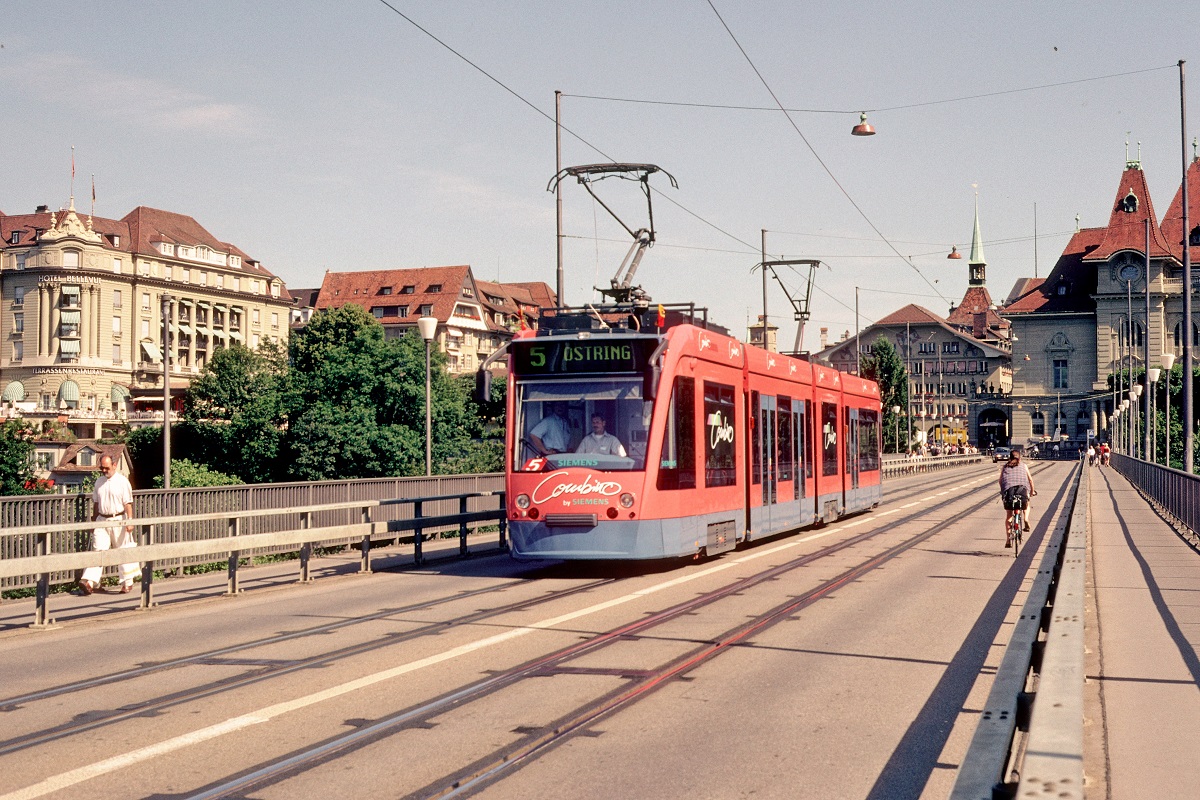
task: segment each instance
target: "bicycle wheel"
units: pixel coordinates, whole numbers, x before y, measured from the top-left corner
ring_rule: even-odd
[[[1013,546],[1014,558],[1018,556],[1022,539],[1022,534],[1024,521],[1022,511],[1018,510],[1013,517]]]

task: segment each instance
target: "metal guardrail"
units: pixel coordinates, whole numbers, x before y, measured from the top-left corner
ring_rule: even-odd
[[[1071,487],[1071,513],[1066,523],[1055,526],[998,669],[970,745],[960,767],[950,800],[993,800],[1016,797],[1083,798],[1084,583],[1086,562],[1089,470],[1077,464]],[[1017,729],[1028,732],[1023,747],[1015,747]],[[1008,773],[1019,777],[1015,782],[1006,779]]]
[[[1110,457],[1113,468],[1128,480],[1159,510],[1171,517],[1188,530],[1193,537],[1200,537],[1200,476],[1127,456],[1115,453]]]
[[[108,567],[141,561],[141,608],[154,606],[154,571],[163,560],[193,558],[210,563],[217,553],[228,559],[228,594],[239,593],[239,561],[250,552],[266,549],[299,551],[299,582],[312,581],[309,563],[313,547],[356,544],[361,550],[360,572],[371,572],[371,541],[378,539],[397,539],[399,533],[413,531],[414,563],[424,563],[423,542],[427,531],[458,527],[460,556],[467,555],[468,523],[495,520],[498,524],[500,549],[506,549],[507,512],[504,492],[485,492],[415,498],[352,501],[255,510],[234,510],[190,515],[137,517],[132,521],[138,532],[138,546],[100,551],[56,550],[53,545],[65,534],[89,533],[97,527],[112,527],[112,521],[55,523],[0,531],[0,540],[34,541],[33,554],[0,559],[0,579],[34,574],[37,588],[33,627],[51,626],[48,605],[52,576],[69,574],[92,565]],[[215,526],[218,535],[165,542],[159,537],[185,525],[200,523]],[[290,528],[266,532],[251,532],[254,523],[269,519],[296,520]],[[321,515],[340,512],[357,516],[355,523],[314,524]],[[407,508],[409,512],[404,518],[389,518],[395,508]],[[457,511],[443,514],[446,503]],[[497,501],[494,508],[477,508]]]
[[[504,491],[503,473],[405,478],[397,477],[372,479],[147,490],[134,491],[134,517],[139,519],[267,509],[278,510],[295,507],[364,500],[413,499]],[[66,495],[34,495],[0,498],[0,530],[11,533],[13,529],[62,523],[87,523],[92,517],[90,496],[83,494]],[[157,541],[192,541],[221,535],[225,532],[220,520],[175,523],[156,532]],[[52,552],[90,549],[90,526],[83,524],[60,530],[49,545]],[[287,530],[299,526],[299,516],[278,514],[247,519],[241,532],[247,534]],[[0,561],[37,554],[38,543],[35,538],[4,536],[0,538]],[[310,521],[315,527],[359,522],[352,508],[317,512]],[[33,575],[0,576],[0,589],[23,589],[37,585]],[[173,559],[160,564],[160,569],[177,571],[205,560],[201,555]],[[380,511],[395,519],[412,518],[414,507],[400,504]],[[448,499],[439,505],[424,508],[427,514],[455,512],[457,506]],[[57,584],[74,581],[74,573],[55,573],[50,579]],[[266,547],[248,555],[263,555],[273,551]]]
[[[981,454],[969,455],[933,456],[910,458],[906,456],[890,457],[884,457],[881,465],[882,477],[886,478],[926,472],[948,468],[986,462],[991,457]]]

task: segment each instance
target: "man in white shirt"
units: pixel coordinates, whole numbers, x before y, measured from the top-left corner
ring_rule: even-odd
[[[92,546],[94,550],[101,551],[113,548],[134,547],[137,543],[134,537],[134,528],[130,521],[133,515],[133,499],[131,486],[127,478],[116,470],[112,456],[104,455],[99,462],[103,476],[97,480],[93,494],[93,504],[94,518],[99,521],[119,521],[125,523],[110,527],[96,527],[92,534]],[[99,587],[103,568],[96,566],[85,569],[79,585],[81,593],[88,596]],[[131,590],[134,577],[140,568],[137,562],[119,565],[120,593],[126,593]]]
[[[539,456],[565,452],[569,446],[570,432],[565,417],[565,403],[549,403],[547,415],[543,417],[532,430],[528,436]]]
[[[581,454],[592,454],[615,455],[621,457],[626,457],[626,450],[616,437],[605,432],[606,423],[603,417],[598,414],[594,414],[591,419],[592,427],[592,433],[582,440],[576,451]]]

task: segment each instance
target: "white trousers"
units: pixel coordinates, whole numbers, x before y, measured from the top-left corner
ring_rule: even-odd
[[[134,547],[138,544],[133,533],[126,531],[126,523],[121,519],[116,527],[108,528],[97,528],[93,530],[92,539],[92,550],[101,551],[117,548]],[[140,571],[140,564],[136,562],[118,565],[119,579],[122,584],[132,583],[135,577]],[[99,585],[102,573],[102,568],[98,566],[86,568],[81,578],[95,585]]]

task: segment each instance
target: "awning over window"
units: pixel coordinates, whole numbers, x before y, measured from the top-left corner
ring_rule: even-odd
[[[194,302],[190,299],[182,298],[178,301],[180,305],[190,306],[189,307],[194,305]]]
[[[126,387],[118,384],[113,384],[110,391],[111,402],[116,404],[123,403],[129,400],[130,396],[130,393]]]
[[[80,294],[80,287],[72,285],[62,285],[61,290],[63,295],[78,297]]]
[[[25,401],[25,389],[23,385],[20,381],[11,381],[5,388],[3,392],[2,398],[0,398],[3,402],[11,402],[13,403]]]
[[[177,327],[178,331],[187,335],[191,336],[193,332],[191,327],[187,324],[183,323],[179,323],[176,327]]]
[[[81,320],[81,312],[78,310],[63,310],[61,313],[61,322],[68,324],[79,324]]]
[[[224,312],[228,310],[226,305],[218,303],[219,304],[214,304],[213,309]]]
[[[60,353],[76,355],[80,353],[80,342],[76,339],[60,339]]]
[[[153,362],[162,362],[162,357],[161,352],[156,344],[151,342],[141,342],[141,348],[149,360]]]
[[[242,334],[236,331],[232,331],[229,335],[234,341],[241,342],[245,340]]]
[[[207,301],[197,301],[197,306],[206,309],[211,307],[211,303]]]
[[[72,380],[65,380],[60,385],[58,392],[58,399],[67,403],[78,402],[80,397],[79,385]]]
[[[196,328],[196,332],[200,335],[208,337],[212,336],[212,332],[207,326],[197,325]]]

